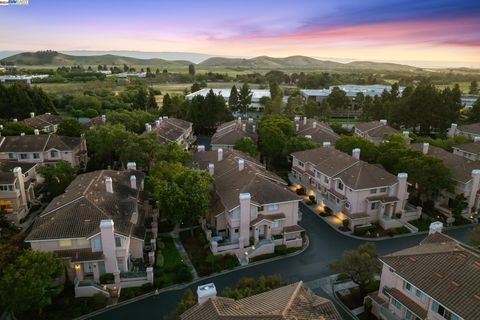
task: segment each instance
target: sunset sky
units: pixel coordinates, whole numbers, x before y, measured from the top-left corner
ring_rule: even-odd
[[[292,55],[306,55],[318,58],[404,62],[415,62],[419,65],[426,61],[433,65],[460,65],[480,67],[480,0],[469,1],[455,0],[418,0],[414,1],[396,0],[309,1],[297,0],[188,1],[184,0],[158,1],[123,1],[119,0],[83,1],[30,0],[29,6],[0,6],[0,50],[126,50],[153,51],[182,51],[203,53],[215,55],[249,57],[263,55],[280,57]]]

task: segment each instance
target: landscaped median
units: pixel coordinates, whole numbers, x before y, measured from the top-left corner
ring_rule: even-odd
[[[170,286],[175,284],[188,282],[192,280],[192,276],[187,265],[183,261],[176,247],[173,239],[168,237],[164,237],[157,240],[157,246],[154,270],[154,284],[155,288],[161,288]]]

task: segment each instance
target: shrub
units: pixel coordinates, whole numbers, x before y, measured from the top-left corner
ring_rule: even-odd
[[[372,225],[368,225],[364,226],[360,226],[355,228],[354,233],[355,235],[359,236],[363,236],[370,232],[372,232],[376,230],[376,226]]]
[[[311,195],[310,194],[309,199],[311,203],[312,204],[316,204],[317,203],[315,197],[316,196]]]
[[[95,309],[103,307],[106,305],[107,298],[103,293],[99,292],[91,297],[91,301]]]
[[[346,228],[348,228],[350,223],[351,222],[347,219],[345,219],[342,221],[342,225]]]
[[[301,187],[296,190],[297,195],[303,195],[307,194],[305,192],[305,188]]]
[[[275,246],[275,251],[274,249],[275,254],[282,255],[286,254],[288,249],[286,246],[287,245],[279,245]]]
[[[337,282],[342,282],[351,280],[351,278],[348,274],[344,273],[341,273],[340,275],[339,273],[336,279]]]
[[[157,249],[161,250],[164,249],[165,245],[160,239],[157,239]]]
[[[334,211],[330,208],[326,206],[324,208],[325,213],[329,215],[331,215],[333,212]]]
[[[106,273],[102,275],[101,274],[99,281],[100,279],[100,283],[105,284],[110,284],[114,283],[114,277],[113,273]]]
[[[158,268],[162,268],[164,265],[164,258],[160,250],[158,250],[156,256],[156,262],[155,260],[156,265]]]
[[[174,275],[174,279],[176,283],[182,283],[189,282],[192,280],[192,276],[189,269],[186,265],[182,264],[178,264],[174,267],[176,271]]]

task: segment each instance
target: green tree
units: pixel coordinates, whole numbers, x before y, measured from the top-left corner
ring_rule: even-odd
[[[294,135],[293,122],[284,116],[276,115],[267,115],[260,120],[258,126],[259,142],[260,150],[268,163],[269,163],[278,158],[282,158],[285,145],[288,139]]]
[[[274,81],[270,81],[269,85],[270,91],[270,96],[273,101],[276,97],[280,96],[281,99],[283,96],[282,90],[281,90],[279,85],[278,82]]]
[[[478,84],[476,80],[473,80],[470,84],[469,90],[469,94],[477,95],[479,92]]]
[[[295,137],[290,137],[286,142],[284,146],[283,155],[287,158],[291,153],[315,148],[318,146],[312,139],[306,137],[298,136],[293,136]]]
[[[320,110],[319,105],[318,103],[312,100],[309,100],[304,106],[304,113],[306,117],[312,119],[318,117],[319,113],[320,115]]]
[[[478,98],[475,102],[470,110],[469,109],[468,116],[468,121],[472,123],[475,123],[480,122],[480,98]]]
[[[330,106],[335,110],[341,110],[345,109],[350,106],[350,101],[345,92],[338,87],[334,87],[331,92],[327,98],[327,100]]]
[[[45,182],[47,189],[51,194],[52,198],[63,193],[68,185],[73,181],[77,174],[77,170],[71,166],[69,162],[62,160],[57,162],[53,165],[43,166],[38,169],[38,171],[45,180]]]
[[[26,124],[22,122],[6,122],[4,123],[3,124],[3,128],[4,129],[0,130],[2,136],[17,136],[21,134],[22,133],[28,134],[32,134],[34,133],[34,129]]]
[[[266,102],[264,114],[269,115],[277,114],[277,115],[281,114],[282,108],[282,96],[280,95],[276,95],[276,96],[267,103]]]
[[[257,145],[255,143],[250,137],[244,137],[240,139],[239,139],[235,142],[234,149],[239,150],[253,157],[256,157],[258,153]]]
[[[377,160],[378,154],[378,150],[376,145],[370,141],[364,138],[357,136],[348,136],[342,135],[335,143],[335,148],[341,151],[351,155],[353,149],[358,148],[361,150],[360,154],[360,158],[366,162],[375,163]]]
[[[193,64],[189,64],[188,69],[189,75],[193,77],[193,75],[194,77],[196,72],[195,68],[195,65]]]
[[[47,252],[40,252],[27,250],[17,258],[14,263],[7,266],[0,281],[0,300],[3,309],[16,313],[22,313],[33,310],[38,311],[40,314],[42,309],[52,303],[52,298],[61,291],[61,287],[51,288],[52,282],[57,278],[62,275],[64,269],[63,264],[61,259]]]
[[[196,92],[200,90],[201,90],[201,89],[200,85],[196,82],[192,84],[190,91],[190,92],[194,93],[192,92]]]
[[[298,95],[294,95],[296,96],[290,96],[288,99],[287,104],[283,110],[283,114],[289,118],[293,118],[295,115],[299,115],[303,113],[302,109],[303,105],[303,100],[302,96]]]
[[[341,273],[348,274],[353,282],[359,286],[359,292],[362,299],[367,294],[367,290],[370,285],[375,282],[375,275],[380,272],[380,264],[377,255],[375,251],[375,247],[373,243],[366,243],[359,246],[357,249],[344,251],[341,258],[330,263],[330,268],[335,271]]]
[[[247,114],[248,108],[250,106],[252,97],[252,92],[249,87],[247,83],[245,81],[242,86],[239,92],[238,97],[238,106],[241,113]]]
[[[457,218],[461,217],[462,214],[464,210],[468,207],[468,203],[467,200],[463,194],[457,194],[454,199],[452,203],[451,209],[453,216]]]
[[[77,119],[73,118],[67,118],[62,120],[62,121],[59,125],[57,130],[57,134],[60,135],[72,137],[78,137],[82,135],[83,129],[81,125]]]
[[[234,84],[231,89],[229,98],[228,103],[229,109],[233,112],[238,110],[238,105],[239,101],[238,94],[238,90]]]
[[[151,110],[155,110],[155,112],[158,108],[158,105],[156,101],[155,94],[154,90],[151,88],[149,88],[148,93],[148,95],[145,107],[147,109],[144,111]]]

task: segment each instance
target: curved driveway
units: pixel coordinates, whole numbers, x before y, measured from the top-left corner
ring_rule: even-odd
[[[219,292],[226,286],[234,286],[241,277],[256,277],[263,275],[280,274],[288,283],[300,280],[309,281],[327,276],[333,273],[328,266],[329,262],[340,257],[344,250],[355,248],[365,241],[350,238],[336,231],[302,204],[300,208],[303,214],[303,219],[300,224],[309,234],[310,244],[306,251],[298,255],[238,270],[233,272],[220,275],[199,282],[214,282]],[[164,292],[120,307],[115,307],[93,318],[96,319],[163,319],[163,316],[173,311],[177,302],[181,299],[184,289]],[[383,255],[409,247],[419,243],[426,236],[424,234],[400,238],[395,238],[375,242],[378,254]],[[446,232],[460,241],[466,241],[469,229],[458,229]],[[189,286],[194,292],[199,283]]]

